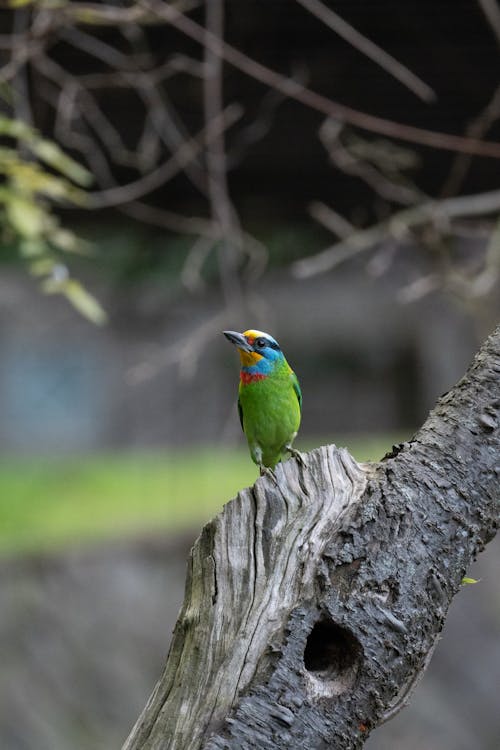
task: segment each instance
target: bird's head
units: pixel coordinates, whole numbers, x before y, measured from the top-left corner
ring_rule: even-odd
[[[230,331],[224,331],[223,333],[228,340],[237,347],[240,357],[242,367],[260,369],[264,371],[272,369],[272,366],[278,362],[284,360],[284,356],[277,341],[273,337],[266,333],[261,331],[251,329],[241,333]]]

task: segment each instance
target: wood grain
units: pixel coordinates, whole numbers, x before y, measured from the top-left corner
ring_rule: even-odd
[[[174,633],[166,669],[123,750],[223,750],[330,748],[349,750],[361,747],[371,730],[403,707],[427,665],[450,604],[471,561],[496,532],[500,500],[500,327],[485,343],[465,377],[440,400],[419,432],[376,464],[358,465],[346,450],[327,445],[307,454],[305,468],[293,459],[277,467],[275,480],[264,476],[226,505],[221,514],[204,528],[190,555],[185,599]]]

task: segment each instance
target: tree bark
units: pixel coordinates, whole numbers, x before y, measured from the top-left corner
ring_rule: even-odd
[[[440,399],[420,431],[409,441],[397,446],[378,463],[358,465],[346,450],[326,445],[307,454],[305,468],[294,459],[276,467],[277,482],[266,476],[238,494],[203,530],[191,552],[184,601],[174,633],[165,670],[123,750],[295,750],[329,748],[348,750],[362,747],[370,731],[402,707],[427,666],[449,606],[472,560],[497,531],[500,495],[500,326],[486,341],[464,378]]]

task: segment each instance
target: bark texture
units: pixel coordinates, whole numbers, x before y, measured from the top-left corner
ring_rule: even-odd
[[[204,528],[190,556],[185,599],[177,622],[165,670],[123,750],[231,750],[322,749],[350,750],[361,747],[371,730],[403,706],[427,666],[450,603],[474,557],[494,535],[498,522],[500,493],[500,327],[487,340],[462,381],[441,398],[418,433],[375,464],[358,465],[345,450],[328,445],[308,453],[305,469],[293,460],[277,467],[277,483],[265,476],[226,505],[220,515]]]

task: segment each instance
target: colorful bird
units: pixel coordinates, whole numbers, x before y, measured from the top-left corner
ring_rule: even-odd
[[[256,330],[248,330],[243,333],[228,331],[223,332],[227,339],[237,347],[240,357],[241,365],[239,389],[238,408],[241,424],[247,440],[252,460],[259,466],[261,475],[273,469],[287,451],[304,463],[300,453],[291,446],[299,428],[301,417],[302,395],[298,380],[285,358],[276,340],[267,333]]]

